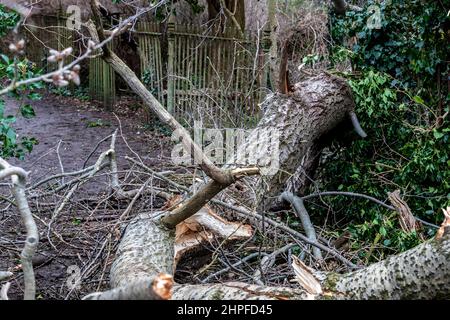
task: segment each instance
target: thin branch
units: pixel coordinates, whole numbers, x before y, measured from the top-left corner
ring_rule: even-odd
[[[9,85],[0,91],[0,95],[3,95],[20,87],[34,83],[44,81],[48,82],[52,82],[52,77],[59,75],[71,69],[82,61],[90,57],[92,53],[106,46],[110,42],[121,32],[124,27],[128,26],[128,24],[137,19],[141,16],[158,8],[168,2],[170,0],[163,0],[152,6],[141,8],[137,11],[137,13],[122,21],[115,29],[111,31],[109,36],[99,43],[88,46],[88,47],[84,54],[75,59],[70,63],[64,66],[62,66],[56,70],[52,72],[36,77],[16,82],[14,81]],[[1,0],[6,1],[8,0]]]
[[[359,121],[357,116],[355,112],[353,111],[351,112],[350,113],[350,117],[354,128],[356,132],[359,136],[363,138],[367,138],[368,135],[367,134],[362,128]]]
[[[235,16],[235,11],[234,13],[229,10],[226,5],[224,0],[219,0],[220,2],[220,4],[227,17],[231,20],[239,32],[239,33],[241,37],[245,37],[245,35],[243,31],[243,28],[237,20]]]
[[[394,211],[397,209],[373,197],[366,195],[357,193],[349,192],[341,192],[331,191],[329,192],[323,192],[312,194],[305,196],[301,197],[302,200],[308,200],[312,198],[326,196],[345,196],[361,198],[369,200],[387,209]],[[416,216],[414,216],[415,219],[425,225],[432,228],[438,229],[440,227],[436,225],[428,222],[421,219]]]
[[[210,178],[223,185],[229,185],[234,182],[234,178],[229,170],[223,170],[216,166],[204,153],[202,149],[191,137],[189,133],[162,105],[147,89],[134,72],[128,67],[126,63],[110,50],[105,47],[103,58],[124,80],[136,94],[140,96],[148,110],[156,114],[161,121],[168,126],[181,137],[181,142],[184,146],[185,150],[190,153],[192,158]],[[92,38],[96,39],[100,37],[98,31],[103,32],[103,27],[98,18],[95,23],[91,21],[88,28]],[[95,11],[99,9],[95,6],[91,9]]]
[[[257,284],[263,285],[262,280],[261,282],[262,274],[263,273],[264,273],[275,264],[276,259],[279,255],[283,254],[287,251],[296,246],[297,246],[297,244],[291,243],[289,244],[288,244],[283,247],[276,250],[269,255],[266,255],[261,261],[261,265],[260,269],[256,270],[253,276],[254,280],[258,283]]]
[[[61,139],[58,143],[56,150],[56,152],[57,156],[61,171],[61,174],[63,174],[65,173],[63,164],[61,158],[59,150],[61,145],[63,141]],[[61,184],[64,184],[64,176],[62,176],[61,179]]]
[[[362,11],[362,8],[351,4],[348,4],[346,0],[332,0],[336,13],[340,14],[344,14],[345,12],[349,10],[356,11]]]
[[[305,207],[302,199],[296,196],[292,193],[285,192],[281,195],[281,199],[288,202],[293,206],[294,210],[300,218],[303,228],[308,238],[313,241],[317,242],[317,236],[313,225],[310,219],[310,217]],[[321,252],[318,248],[314,247],[313,252],[314,257],[319,260],[322,260],[322,256]]]
[[[318,197],[327,196],[345,196],[361,198],[369,200],[381,206],[390,210],[395,211],[395,208],[373,197],[366,195],[357,193],[349,192],[327,191],[328,192],[324,192],[316,193],[301,197],[302,200],[307,200]]]
[[[175,228],[180,223],[195,214],[215,196],[222,191],[231,185],[233,183],[226,184],[222,184],[214,180],[211,180],[199,190],[189,199],[182,204],[182,205],[166,215],[162,220],[162,223],[169,228]],[[258,175],[260,172],[259,168],[249,168],[245,169],[235,169],[230,172],[233,178],[233,182],[247,176]]]
[[[25,189],[27,174],[23,169],[11,166],[4,159],[0,158],[0,169],[3,169],[0,173],[0,178],[5,178],[10,175],[12,182],[12,191],[16,201],[17,206],[25,226],[27,232],[27,236],[24,247],[21,253],[21,258],[22,268],[24,275],[25,288],[24,293],[24,300],[35,300],[36,290],[35,279],[32,262],[32,259],[36,251],[39,241],[39,235],[35,221],[31,212],[26,198]]]
[[[302,234],[296,231],[281,223],[279,223],[267,217],[251,211],[242,207],[231,205],[222,201],[213,199],[211,202],[223,206],[236,212],[240,217],[244,219],[248,218],[252,218],[282,230],[290,234],[295,238],[305,243],[316,247],[328,253],[333,256],[352,269],[358,269],[361,267],[356,265],[344,257],[338,252],[317,242],[312,241]]]
[[[27,18],[31,13],[32,10],[20,4],[16,1],[10,0],[0,0],[0,4],[1,4],[10,9],[16,12],[22,16],[23,18]]]
[[[6,280],[6,279],[10,278],[13,274],[13,273],[5,271],[0,271],[0,281]]]
[[[232,269],[237,267],[244,263],[245,263],[257,257],[261,256],[260,252],[255,252],[241,259],[237,262],[231,265],[229,265],[225,268],[207,276],[205,279],[201,280],[201,283],[208,283],[211,279],[216,278]]]

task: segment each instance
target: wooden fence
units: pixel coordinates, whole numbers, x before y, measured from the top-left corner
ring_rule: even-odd
[[[63,15],[57,16],[39,16],[33,17],[34,27],[29,26],[25,28],[24,33],[27,40],[27,57],[31,59],[42,72],[46,73],[55,70],[56,66],[54,63],[48,63],[49,49],[62,50],[71,46],[74,50],[73,55],[66,60],[65,63],[70,63],[84,48],[76,32],[68,28],[66,24],[68,18]],[[116,97],[115,73],[110,66],[103,62],[97,51],[97,57],[89,59],[88,63],[84,62],[85,69],[88,73],[88,77],[89,93],[92,98],[103,102],[104,105],[110,108],[115,103]],[[114,44],[110,44],[109,47],[114,49]]]
[[[116,80],[115,73],[113,69],[110,65],[103,61],[100,55],[100,52],[98,52],[96,57],[89,60],[89,93],[90,97],[97,100],[102,101],[107,108],[111,110],[116,101]],[[110,49],[114,49],[114,42],[107,45]]]
[[[164,84],[165,80],[163,72],[165,63],[166,63],[163,59],[161,41],[162,34],[160,31],[160,24],[144,22],[139,22],[137,25],[137,31],[134,33],[138,36],[141,78],[149,91],[150,90],[159,100],[165,106]]]
[[[182,120],[187,124],[192,124],[195,120],[218,126],[248,126],[255,122],[259,115],[258,103],[264,94],[262,89],[267,70],[265,66],[262,42],[255,39],[241,38],[235,30],[227,30],[225,33],[190,25],[181,25],[169,22],[167,32],[167,39],[168,45],[166,59],[161,55],[162,51],[161,41],[162,35],[159,31],[160,25],[152,23],[141,22],[136,33],[138,37],[141,66],[141,75],[149,89],[165,104],[167,108],[177,119]]]
[[[27,40],[27,45],[26,49],[28,58],[31,58],[38,68],[43,70],[43,72],[48,72],[54,70],[55,65],[47,62],[47,58],[49,55],[49,49],[61,50],[70,47],[74,47],[74,35],[73,31],[66,28],[66,18],[63,16],[37,16],[33,18],[34,26],[25,26],[24,34]],[[72,62],[73,56],[66,61],[68,62]]]
[[[161,25],[156,23],[139,22],[133,32],[138,44],[138,50],[141,71],[140,76],[147,87],[177,119],[191,125],[195,120],[218,126],[250,126],[258,120],[259,112],[258,104],[265,93],[264,89],[268,74],[267,59],[268,46],[260,39],[243,38],[236,31],[228,30],[224,32],[197,26],[176,24],[170,21],[166,32],[161,32]],[[79,47],[80,39],[75,39],[75,33],[65,27],[65,17],[43,17],[42,26],[31,36],[37,39],[33,54],[38,65],[47,71],[55,67],[47,65],[48,48],[61,49],[71,46],[75,48]],[[92,98],[103,101],[106,106],[112,107],[116,99],[116,79],[114,70],[98,56],[89,60],[88,68],[89,93]],[[117,44],[113,43],[109,47],[114,50]],[[42,44],[46,47],[43,51]]]

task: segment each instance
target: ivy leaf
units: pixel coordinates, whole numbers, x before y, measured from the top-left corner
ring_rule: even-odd
[[[20,110],[23,117],[27,119],[28,119],[32,118],[36,116],[35,112],[31,105],[27,104],[28,105],[23,105]]]
[[[16,142],[16,134],[14,130],[10,127],[9,127],[6,134],[7,139],[8,139],[11,144],[15,144]]]
[[[441,132],[435,130],[433,133],[434,134],[434,138],[437,140],[442,139],[440,138],[444,137],[445,134]]]
[[[384,238],[387,234],[387,233],[386,229],[382,226],[382,228],[381,226],[379,232]]]
[[[425,102],[421,97],[417,96],[416,96],[414,97],[413,98],[413,99],[416,103],[424,105],[425,103]]]

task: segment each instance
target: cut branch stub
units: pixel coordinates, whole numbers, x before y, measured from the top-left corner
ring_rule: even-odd
[[[166,274],[162,274],[152,279],[141,279],[140,281],[131,283],[125,286],[120,287],[104,292],[91,294],[83,298],[83,300],[169,300],[172,295],[173,280],[172,276]]]

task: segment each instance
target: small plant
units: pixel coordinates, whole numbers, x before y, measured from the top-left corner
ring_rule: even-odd
[[[36,115],[34,109],[30,104],[21,102],[26,98],[32,101],[41,99],[41,95],[35,90],[43,88],[42,82],[37,82],[25,87],[20,87],[11,92],[9,95],[19,101],[19,109],[16,115],[5,115],[5,100],[0,98],[0,157],[7,159],[13,157],[23,159],[26,153],[30,153],[35,145],[38,143],[37,139],[25,136],[19,138],[14,129],[13,125],[19,115],[27,119],[32,119]],[[18,81],[28,79],[39,75],[41,71],[36,69],[36,65],[26,59],[20,59],[16,56],[14,59],[10,59],[6,54],[0,54],[0,79],[10,81],[16,77]],[[18,44],[9,46],[14,50],[18,50],[23,47],[22,41],[19,41]],[[3,11],[0,8],[0,17]]]
[[[160,133],[164,136],[169,137],[172,135],[172,131],[169,126],[168,126],[157,119],[158,120],[154,120],[152,123],[146,124],[144,125],[144,129],[150,131],[155,131]]]
[[[98,120],[88,122],[87,126],[88,128],[103,127],[110,127],[111,125],[109,122],[105,122],[101,119],[96,119]]]
[[[53,86],[54,85],[50,86],[50,92],[56,95],[66,97],[73,97],[82,101],[88,101],[90,98],[87,89],[83,87],[79,86],[74,88],[70,87],[63,87]]]
[[[19,15],[15,12],[7,10],[6,10],[4,6],[0,4],[0,35],[1,37],[5,36],[8,32],[10,30],[14,28],[19,19]]]

